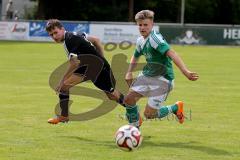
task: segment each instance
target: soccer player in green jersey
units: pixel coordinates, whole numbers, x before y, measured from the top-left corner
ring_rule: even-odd
[[[130,64],[127,72],[125,78],[130,87],[129,93],[125,96],[124,101],[129,110],[127,117],[131,122],[131,119],[140,119],[139,114],[135,115],[130,113],[137,110],[138,110],[137,102],[140,98],[144,97],[148,97],[148,102],[145,108],[144,115],[147,119],[158,118],[162,118],[166,116],[171,113],[175,114],[181,124],[184,122],[183,107],[183,102],[178,100],[175,104],[167,106],[162,106],[173,86],[174,74],[172,64],[172,60],[180,70],[188,79],[192,81],[196,81],[199,77],[197,73],[190,71],[186,66],[180,57],[171,49],[169,45],[166,41],[161,34],[153,30],[154,18],[154,12],[149,10],[142,10],[136,14],[135,19],[137,23],[141,37],[137,38],[136,48],[133,56],[132,56]],[[143,70],[133,82],[133,75],[132,73],[137,64],[138,60],[141,55],[144,55],[147,63],[144,67]]]

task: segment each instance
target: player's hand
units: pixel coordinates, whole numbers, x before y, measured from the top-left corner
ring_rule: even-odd
[[[133,76],[132,72],[127,72],[125,78],[125,80],[130,88],[131,85],[133,80]]]
[[[64,83],[64,82],[65,81],[61,80],[55,89],[56,94],[60,93],[62,87]]]
[[[192,81],[196,81],[199,77],[199,76],[196,72],[186,71],[184,74],[188,79]]]

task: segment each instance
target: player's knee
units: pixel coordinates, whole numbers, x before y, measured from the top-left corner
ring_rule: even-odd
[[[62,86],[61,90],[65,92],[68,92],[71,87],[71,85],[66,81],[65,80]]]
[[[62,92],[64,92],[62,93],[68,92],[68,88],[64,86],[62,86],[61,91]]]
[[[63,87],[69,86],[69,82],[68,81],[64,81],[63,83]]]
[[[65,85],[64,84],[61,88],[61,92],[65,93],[68,92],[69,92],[69,87]]]

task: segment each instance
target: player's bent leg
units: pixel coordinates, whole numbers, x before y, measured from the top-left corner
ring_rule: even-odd
[[[50,118],[48,121],[48,123],[53,124],[57,124],[61,122],[64,123],[69,121],[68,112],[69,112],[68,107],[69,109],[69,89],[74,86],[78,84],[83,81],[83,77],[79,76],[80,75],[75,75],[73,74],[65,81],[63,87],[61,88],[61,92],[59,94],[59,103],[61,110],[61,115],[57,115],[53,118]]]
[[[165,117],[171,113],[176,113],[174,112],[178,109],[173,109],[175,108],[174,104],[173,106],[161,106],[159,105],[155,106],[147,104],[145,108],[144,115],[146,119],[160,118],[164,118]]]
[[[75,74],[73,74],[66,80],[65,80],[63,85],[61,89],[61,91],[67,91],[72,87],[82,82],[83,80],[84,82],[84,76],[79,75]]]
[[[135,103],[142,97],[144,97],[142,95],[136,92],[131,90],[132,91],[128,91],[130,92],[124,97],[124,103],[131,106],[132,104],[132,106],[137,104]]]
[[[147,119],[157,118],[161,118],[165,117],[171,113],[175,114],[180,124],[181,122],[181,125],[184,121],[183,106],[183,102],[181,101],[179,101],[172,105],[166,106],[162,106],[161,102],[160,100],[158,104],[155,96],[154,98],[149,98],[149,100],[147,106],[145,108],[144,114]],[[157,97],[160,99],[161,99],[161,97]]]
[[[181,101],[177,101],[175,104],[167,106],[163,106],[159,109],[158,116],[160,118],[164,117],[170,113],[171,113],[175,114],[180,124],[182,124],[184,121],[184,117],[185,119],[183,112],[183,102]]]
[[[145,117],[149,119],[156,118],[161,118],[165,117],[171,113],[173,113],[173,109],[172,106],[163,106],[164,101],[165,101],[168,94],[169,93],[164,93],[164,94],[157,96],[150,97],[148,98],[148,102],[145,108],[146,108],[145,111]]]

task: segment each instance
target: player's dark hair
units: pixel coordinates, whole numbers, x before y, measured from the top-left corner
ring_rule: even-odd
[[[56,27],[58,28],[62,28],[63,26],[59,20],[57,19],[49,19],[47,23],[45,28],[47,32],[50,32],[52,30]]]
[[[143,10],[139,12],[135,15],[135,19],[136,21],[140,20],[149,19],[154,20],[154,12],[150,10]]]

